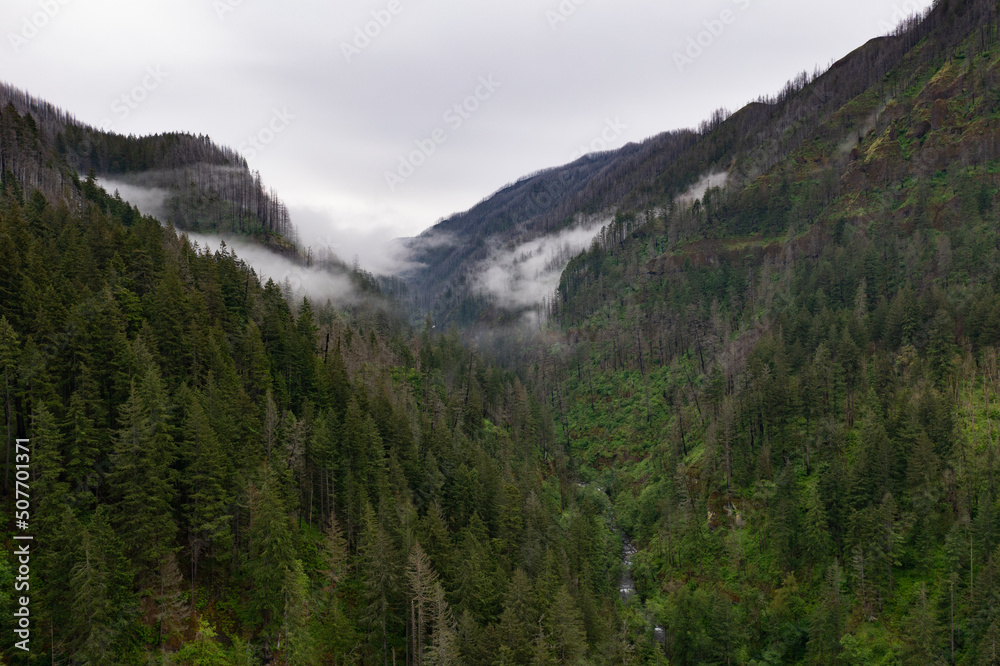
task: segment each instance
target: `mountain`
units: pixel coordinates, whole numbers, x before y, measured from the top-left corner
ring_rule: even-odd
[[[204,140],[175,135],[138,139],[97,133],[38,101],[7,89],[11,101],[0,112],[0,386],[5,439],[0,511],[7,556],[0,557],[0,622],[2,663],[173,664],[496,663],[624,654],[630,642],[617,625],[622,539],[609,520],[608,497],[575,485],[570,465],[555,440],[552,416],[512,371],[489,362],[454,336],[411,327],[371,276],[355,271],[355,297],[340,305],[297,297],[257,272],[225,244],[211,251],[102,188],[95,175],[81,177],[74,165],[163,186],[178,174],[224,169],[249,185],[234,156]],[[288,242],[244,208],[251,234],[272,246]],[[220,180],[196,181],[194,189],[207,198]],[[244,200],[216,199],[232,211]]]
[[[1000,55],[997,5],[991,1],[941,1],[892,35],[871,41],[816,77],[801,77],[776,98],[754,102],[698,136],[666,169],[617,202],[615,216],[591,248],[568,262],[541,334],[490,337],[490,349],[518,369],[556,416],[557,437],[579,469],[580,483],[607,490],[619,525],[636,550],[630,561],[636,595],[623,606],[625,621],[648,631],[640,650],[646,660],[669,659],[670,663],[997,663],[1000,640],[1000,512],[997,366],[1000,323],[999,153]],[[704,178],[725,173],[720,188]]]
[[[992,0],[942,0],[888,36],[871,41],[830,67],[731,113],[719,112],[696,131],[677,131],[525,178],[412,241],[411,291],[434,316],[418,329],[379,297],[345,306],[289,298],[226,248],[209,254],[77,172],[127,152],[130,178],[215,162],[186,137],[140,140],[87,134],[93,158],[59,149],[73,122],[38,102],[18,101],[0,117],[0,374],[9,452],[19,456],[15,438],[31,439],[29,526],[7,525],[7,534],[32,532],[32,654],[69,663],[647,664],[995,664],[1000,653],[1000,412],[1000,17]],[[19,562],[0,558],[0,623],[9,637],[21,602],[11,597]],[[504,299],[483,280],[504,272],[552,292]],[[1,511],[16,513],[17,457],[8,463]]]
[[[407,240],[408,258],[415,266],[406,276],[420,300],[417,305],[433,313],[439,320],[467,325],[479,320],[497,321],[496,297],[483,291],[475,278],[497,250],[517,248],[593,219],[611,221],[618,215],[671,207],[677,198],[701,190],[712,176],[721,176],[735,186],[746,186],[786,158],[821,125],[874,86],[885,86],[887,74],[912,54],[913,47],[933,31],[942,48],[965,35],[970,25],[949,23],[944,29],[939,26],[943,15],[932,14],[923,19],[915,16],[902,24],[892,36],[875,39],[831,66],[826,72],[799,76],[774,97],[762,97],[734,114],[721,109],[695,130],[672,131],[619,150],[585,156],[574,163],[536,173],[500,190],[470,210],[443,220],[416,238]],[[862,129],[844,124],[835,129],[845,141],[849,132]],[[849,125],[858,119],[844,118]]]
[[[688,132],[666,133],[639,145],[630,145],[618,151],[588,155],[571,164],[534,174],[504,188],[469,211],[444,220],[417,237],[407,241],[408,259],[418,266],[406,276],[415,292],[422,295],[421,306],[434,309],[446,317],[455,302],[471,295],[460,289],[459,295],[445,296],[446,291],[461,284],[478,263],[487,259],[497,243],[514,245],[554,233],[571,225],[578,214],[600,214],[633,188],[635,181],[650,177],[664,168],[677,153],[692,142],[693,134]]]
[[[251,236],[278,251],[294,253],[295,233],[287,209],[274,192],[265,188],[258,173],[250,171],[245,159],[233,150],[215,145],[208,137],[177,133],[142,137],[124,136],[90,127],[50,104],[6,84],[0,84],[0,172],[10,172],[22,191],[38,189],[51,198],[80,199],[79,180],[73,175],[93,173],[100,177],[144,188],[163,191],[162,220],[184,230],[210,233],[219,232]]]

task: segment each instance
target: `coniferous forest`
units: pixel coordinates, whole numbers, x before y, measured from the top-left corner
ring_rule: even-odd
[[[203,250],[94,187],[77,212],[36,192],[26,200],[12,178],[3,180],[2,368],[8,432],[31,434],[33,453],[36,617],[35,655],[71,663],[144,663],[150,659],[189,664],[258,663],[461,663],[465,661],[525,663],[537,654],[583,655],[589,631],[610,651],[621,628],[614,624],[620,541],[604,519],[608,498],[576,492],[545,460],[555,447],[551,419],[514,374],[485,362],[453,337],[407,327],[386,301],[352,312],[288,301],[275,283],[261,284],[249,268],[226,249]],[[5,558],[1,570],[5,607],[11,604],[13,566]],[[7,493],[14,474],[8,446]],[[4,633],[13,632],[12,616],[4,613]]]
[[[227,246],[199,247],[179,227],[201,228],[190,216],[158,221],[105,190],[81,169],[126,174],[140,182],[150,164],[209,174],[240,159],[192,137],[169,135],[140,143],[82,128],[69,116],[12,89],[0,118],[0,386],[6,442],[0,508],[5,539],[31,532],[31,653],[23,654],[5,637],[0,663],[477,665],[482,664],[1000,664],[1000,12],[992,0],[942,0],[891,34],[733,114],[720,112],[704,125],[526,178],[441,227],[467,245],[417,249],[435,260],[409,282],[348,271],[357,298],[348,304],[313,301],[259,275]],[[588,250],[570,261],[545,311],[509,312],[467,286],[491,238],[519,244],[605,211],[610,220]],[[194,182],[192,200],[214,197],[213,218],[305,262],[281,205],[242,171],[224,188],[209,175]],[[19,559],[0,558],[0,635],[15,637]],[[18,524],[18,439],[30,439],[30,529]],[[723,185],[697,189],[708,173]]]

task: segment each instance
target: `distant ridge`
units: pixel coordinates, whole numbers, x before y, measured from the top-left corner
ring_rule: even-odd
[[[144,137],[126,136],[93,128],[48,102],[10,85],[0,82],[0,173],[10,172],[25,192],[40,188],[48,196],[78,198],[72,185],[76,174],[96,173],[141,186],[167,189],[169,194],[164,221],[183,229],[202,232],[222,232],[253,236],[273,247],[291,251],[295,245],[297,236],[287,208],[274,190],[265,188],[259,173],[251,171],[245,159],[235,150],[214,144],[209,137],[180,133],[167,133]]]

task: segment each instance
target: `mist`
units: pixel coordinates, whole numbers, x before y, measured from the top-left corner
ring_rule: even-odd
[[[678,197],[678,201],[685,204],[690,204],[703,198],[708,189],[716,187],[723,187],[728,183],[729,175],[727,172],[712,172],[705,175],[686,192]]]
[[[219,249],[223,243],[254,270],[262,283],[270,279],[281,287],[286,297],[293,303],[300,302],[304,296],[318,304],[332,303],[338,305],[355,304],[358,300],[358,295],[348,275],[335,273],[320,267],[303,265],[244,238],[221,235],[205,234],[177,229],[178,235],[185,235],[204,252],[213,252]],[[165,218],[165,203],[169,194],[166,189],[127,183],[105,178],[97,181],[98,185],[110,193],[117,191],[122,199],[137,207],[145,215],[149,215],[163,222]]]
[[[165,206],[169,193],[165,188],[147,187],[99,177],[96,181],[98,185],[111,194],[118,192],[122,199],[137,207],[142,214],[154,217],[162,221],[165,217]]]
[[[611,219],[603,218],[581,224],[553,235],[542,237],[509,249],[498,249],[485,261],[478,266],[474,289],[479,293],[489,296],[503,309],[516,310],[537,307],[555,295],[563,272],[571,260],[589,248],[593,240]]]
[[[286,297],[293,303],[300,302],[304,296],[316,304],[350,305],[357,302],[359,298],[348,274],[336,274],[317,266],[308,267],[271,251],[264,247],[238,238],[179,231],[197,245],[201,251],[214,252],[220,249],[222,242],[241,259],[253,268],[262,283],[272,280],[281,287]]]

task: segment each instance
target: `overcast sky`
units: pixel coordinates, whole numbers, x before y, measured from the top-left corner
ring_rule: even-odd
[[[690,3],[677,0],[336,0],[3,0],[0,78],[66,109],[85,122],[123,133],[144,134],[178,130],[210,135],[216,142],[239,148],[288,204],[306,242],[330,241],[347,257],[357,253],[370,265],[382,239],[416,234],[441,218],[469,207],[507,183],[535,170],[566,163],[584,150],[617,147],[670,129],[695,126],[718,107],[735,109],[761,94],[772,94],[798,72],[830,64],[931,0],[708,0]]]

